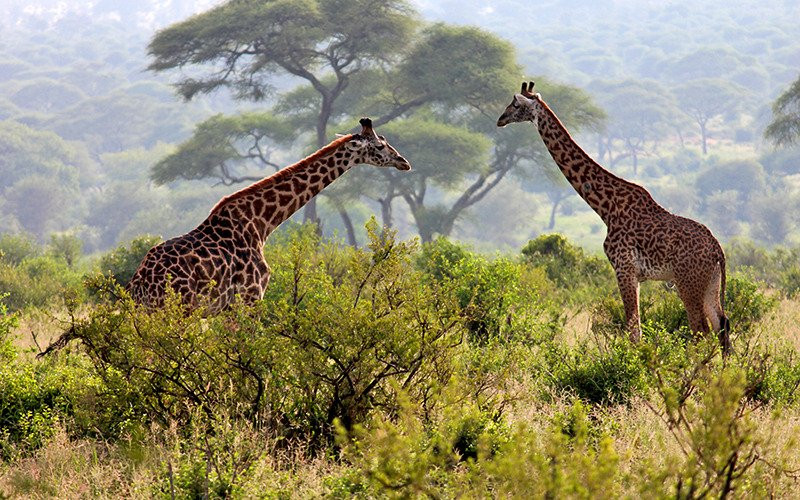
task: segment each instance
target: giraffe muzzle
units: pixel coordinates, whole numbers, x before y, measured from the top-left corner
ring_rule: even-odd
[[[397,170],[406,171],[411,170],[411,167],[412,168],[410,164],[405,158],[401,157],[402,162],[395,165],[395,166]]]

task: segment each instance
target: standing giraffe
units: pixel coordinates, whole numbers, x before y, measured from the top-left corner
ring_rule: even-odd
[[[191,307],[199,306],[201,296],[208,301],[209,312],[215,313],[229,306],[238,294],[245,303],[251,304],[262,298],[269,281],[270,270],[263,256],[263,246],[270,233],[329,184],[356,164],[365,163],[380,167],[394,167],[400,170],[409,170],[412,166],[383,137],[375,134],[370,118],[361,118],[361,132],[340,137],[306,158],[220,200],[201,224],[186,234],[168,240],[152,248],[146,255],[126,288],[136,302],[152,307],[163,306],[167,283],[181,295],[183,301]]]
[[[724,354],[730,351],[729,322],[723,311],[725,287],[725,258],[722,248],[708,228],[692,220],[672,214],[658,204],[644,188],[614,175],[596,162],[575,142],[561,122],[538,93],[532,94],[533,81],[527,85],[523,82],[521,92],[514,95],[512,102],[498,119],[497,126],[502,127],[510,123],[529,121],[534,123],[553,159],[574,189],[600,217],[607,226],[604,250],[615,271],[626,317],[626,325],[632,341],[639,341],[641,337],[639,310],[639,283],[648,280],[673,281],[687,311],[690,328],[695,332],[708,332],[709,324],[717,332]]]

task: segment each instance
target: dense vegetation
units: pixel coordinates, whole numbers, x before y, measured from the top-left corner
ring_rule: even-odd
[[[129,301],[112,276],[123,282],[148,245],[137,239],[92,262],[66,241],[54,240],[44,248],[18,237],[4,236],[0,243],[4,296],[0,311],[0,492],[14,495],[255,496],[321,495],[331,497],[390,495],[476,496],[538,493],[557,496],[630,495],[783,495],[795,487],[793,472],[800,463],[793,440],[800,370],[788,318],[797,316],[800,266],[783,248],[768,253],[744,241],[728,249],[736,268],[729,280],[727,309],[734,327],[734,355],[723,361],[715,338],[692,338],[676,293],[658,285],[643,290],[644,343],[634,346],[622,331],[622,312],[607,261],[587,254],[557,234],[534,239],[517,255],[484,256],[444,238],[423,244],[399,241],[372,222],[367,228],[369,243],[363,250],[320,238],[311,225],[290,227],[277,233],[264,252],[274,271],[268,294],[255,308],[240,306],[218,316],[205,318],[202,310],[186,313],[175,296],[163,310],[148,313]],[[60,346],[40,360],[33,357],[51,341]]]
[[[392,0],[60,2],[10,0],[0,9],[0,497],[280,498],[469,497],[791,497],[798,488],[800,265],[800,154],[797,147],[800,50],[797,7],[788,2],[495,1],[411,2]],[[415,166],[404,177],[366,167],[353,170],[304,214],[322,225],[287,223],[269,241],[264,253],[274,272],[264,301],[209,317],[202,310],[186,311],[174,296],[162,311],[142,311],[121,289],[151,245],[195,226],[222,195],[295,160],[353,126],[365,114]],[[666,208],[706,223],[723,242],[728,260],[727,311],[732,323],[734,354],[723,360],[715,338],[693,337],[677,294],[659,282],[642,286],[643,343],[628,342],[613,271],[598,249],[605,233],[601,222],[563,181],[531,126],[497,129],[493,123],[524,75],[536,77],[536,87],[589,152],[614,172],[645,185]]]

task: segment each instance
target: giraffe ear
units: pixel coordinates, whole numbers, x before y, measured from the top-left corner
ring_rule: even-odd
[[[364,138],[358,137],[354,137],[353,139],[345,143],[345,147],[350,150],[356,150],[364,148],[368,143],[369,141]]]
[[[340,138],[345,136],[347,134],[335,133],[335,137]]]

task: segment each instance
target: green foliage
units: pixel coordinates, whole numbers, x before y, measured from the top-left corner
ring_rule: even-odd
[[[615,288],[616,282],[613,270],[605,257],[585,256],[583,249],[570,243],[562,234],[550,234],[540,236],[530,241],[521,251],[525,262],[533,266],[543,268],[548,278],[560,289],[565,289],[569,291],[566,295],[568,301],[581,304],[589,293],[596,294],[601,290],[607,290]]]
[[[727,280],[725,309],[734,330],[740,332],[746,332],[750,331],[769,314],[776,309],[778,302],[776,298],[765,293],[759,288],[758,283],[740,275],[734,275]]]
[[[349,431],[339,425],[337,429],[337,440],[342,449],[342,456],[355,467],[356,474],[328,479],[327,483],[332,496],[339,498],[344,494],[364,496],[385,495],[401,498],[416,495],[432,495],[436,492],[454,493],[459,490],[459,479],[450,474],[457,473],[459,465],[473,466],[476,462],[492,458],[510,442],[510,430],[502,418],[473,407],[455,404],[447,409],[441,418],[428,427],[423,426],[406,401],[396,420],[375,419],[366,425],[358,425]]]
[[[31,236],[24,234],[15,234],[8,233],[0,235],[0,262],[14,266],[18,265],[27,258],[35,256],[40,253],[40,249],[38,245]]]
[[[470,333],[470,341],[475,344],[485,344],[493,339],[500,339],[525,342],[531,342],[553,333],[560,325],[559,311],[550,303],[542,299],[542,291],[551,289],[552,285],[541,273],[505,258],[500,258],[490,261],[469,251],[464,247],[440,238],[431,243],[425,244],[416,264],[424,273],[428,281],[449,291],[456,297]]]
[[[8,294],[3,301],[13,312],[28,307],[40,307],[50,306],[63,298],[78,299],[84,296],[84,291],[82,285],[82,275],[67,264],[66,260],[49,255],[41,255],[26,258],[16,266],[7,264],[0,260],[0,294],[4,293]]]
[[[269,74],[279,68],[284,72],[302,77],[324,65],[335,66],[337,71],[354,72],[353,66],[367,66],[372,61],[385,58],[405,44],[411,31],[411,9],[404,1],[390,0],[378,2],[322,0],[305,2],[274,2],[230,1],[159,32],[150,42],[149,51],[154,59],[149,68],[158,71],[195,65],[203,69],[208,62],[218,61],[227,68],[228,75],[221,79],[216,70],[200,77],[187,77],[177,84],[180,93],[188,100],[199,93],[208,93],[222,86],[231,87],[238,98],[259,100],[270,93]],[[238,55],[231,58],[227,47],[237,47]]]
[[[546,381],[550,387],[560,393],[565,392],[592,404],[614,404],[627,403],[635,396],[643,395],[647,388],[646,372],[640,353],[622,335],[600,348],[594,349],[587,343],[583,343],[573,348],[564,348],[553,345],[546,353],[543,364]]]
[[[465,176],[484,170],[489,159],[491,141],[484,135],[459,127],[440,122],[418,118],[394,121],[381,129],[391,139],[392,145],[409,158],[413,158],[414,168],[410,174],[392,173],[392,177],[401,193],[411,193],[415,184],[429,182],[433,185],[453,189],[458,186]]]
[[[776,144],[784,146],[794,144],[800,136],[800,76],[773,102],[773,120],[767,127],[764,133],[766,137]]]
[[[174,294],[162,309],[148,311],[130,302],[111,277],[93,277],[99,303],[76,318],[57,345],[79,340],[79,351],[67,347],[36,362],[10,338],[18,317],[0,304],[0,461],[32,460],[63,445],[55,436],[103,442],[119,449],[113,459],[123,475],[150,474],[145,491],[156,497],[292,496],[298,487],[297,463],[284,464],[286,457],[329,464],[316,477],[326,496],[337,498],[523,496],[533,490],[555,497],[621,496],[632,491],[647,496],[706,491],[718,497],[725,491],[764,493],[765,470],[752,457],[776,456],[764,431],[756,428],[752,410],[767,405],[794,409],[800,372],[792,349],[759,344],[758,326],[776,305],[753,281],[734,274],[728,281],[728,310],[735,332],[733,355],[723,361],[715,338],[690,338],[679,299],[659,285],[643,291],[644,341],[632,345],[621,330],[621,307],[598,300],[593,335],[572,341],[562,339],[563,312],[542,297],[554,294],[560,274],[591,268],[590,259],[560,237],[539,238],[526,247],[525,259],[487,258],[441,238],[419,248],[415,241],[399,242],[371,222],[368,246],[362,250],[322,240],[311,226],[290,227],[275,234],[264,251],[274,273],[264,300],[252,308],[239,305],[217,316],[187,309]],[[69,268],[52,254],[25,257],[16,267],[38,278]],[[647,427],[623,425],[617,415],[640,415],[649,412]],[[631,462],[630,438],[654,448]],[[12,492],[34,491],[21,476]],[[122,246],[118,262],[129,262],[130,249]],[[581,291],[559,290],[566,298]]]
[[[425,96],[430,100],[440,102],[449,106],[469,104],[482,109],[489,103],[497,104],[508,98],[509,91],[518,84],[516,75],[520,75],[520,69],[516,62],[513,47],[505,41],[488,32],[472,26],[450,26],[440,23],[426,28],[421,35],[419,42],[413,46],[400,67],[400,82],[410,96]]]
[[[235,167],[249,166],[281,168],[270,160],[270,154],[277,145],[287,145],[294,137],[294,132],[287,121],[269,113],[259,112],[248,112],[235,116],[215,115],[197,125],[191,138],[179,145],[177,150],[158,161],[151,169],[151,179],[158,184],[164,184],[180,179],[191,179],[216,178],[227,184],[259,179],[264,175],[243,178],[235,174]]]
[[[497,455],[495,459],[479,466],[487,477],[483,480],[493,485],[501,496],[524,496],[532,491],[538,491],[546,498],[575,497],[579,498],[614,497],[619,485],[620,471],[618,467],[619,457],[610,438],[595,430],[583,405],[577,400],[568,411],[555,417],[551,426],[543,439],[535,438],[536,433],[522,425],[516,428],[508,442]]]
[[[94,378],[84,363],[66,364],[33,364],[23,358],[11,344],[10,329],[15,326],[16,316],[9,316],[4,306],[0,304],[0,387],[0,460],[8,460],[37,449],[46,443],[69,420],[75,431],[93,432],[100,423],[97,419],[89,423],[89,428],[81,426],[87,423],[76,414],[75,405],[90,400],[95,391]],[[91,416],[96,417],[94,408]]]
[[[312,441],[324,441],[330,434],[330,426],[336,417],[348,425],[364,420],[375,407],[391,411],[400,387],[419,402],[451,375],[451,351],[459,347],[463,333],[462,321],[445,289],[425,285],[421,275],[410,267],[414,243],[397,243],[389,234],[378,238],[372,225],[370,250],[357,250],[332,243],[322,244],[310,226],[290,233],[284,240],[277,238],[266,248],[267,259],[275,270],[265,299],[255,308],[236,307],[225,314],[204,321],[202,308],[189,313],[174,295],[163,309],[149,312],[124,300],[121,306],[100,306],[92,312],[89,319],[77,326],[73,336],[81,339],[91,358],[101,366],[107,385],[136,388],[145,409],[152,417],[165,422],[174,419],[186,422],[193,406],[212,419],[219,411],[275,426],[281,436],[304,435]]]
[[[127,244],[121,244],[117,248],[102,256],[99,261],[98,265],[101,272],[108,273],[115,278],[118,283],[124,286],[128,283],[146,254],[152,247],[161,242],[161,238],[157,236],[146,235],[137,237]]]
[[[3,303],[2,299],[5,299],[5,294],[0,295],[0,359],[5,364],[14,359],[15,353],[12,343],[12,330],[18,325],[18,318],[16,315],[9,313],[7,306]]]
[[[77,236],[70,234],[51,234],[48,248],[48,252],[56,258],[62,259],[66,262],[68,267],[73,268],[82,254],[83,243]]]
[[[443,418],[430,433],[417,424],[411,413],[405,411],[396,422],[380,421],[367,428],[358,426],[351,434],[339,433],[344,456],[354,467],[359,475],[349,474],[328,480],[329,494],[337,498],[355,494],[361,497],[384,496],[403,498],[412,496],[483,497],[496,495],[503,497],[523,497],[535,492],[555,497],[568,496],[588,497],[613,493],[617,489],[615,481],[620,473],[617,467],[618,457],[609,438],[601,434],[594,436],[584,407],[577,402],[567,414],[557,416],[545,435],[524,425],[509,427],[505,424],[488,425],[482,429],[475,422],[487,421],[485,414],[481,416],[468,409],[461,414],[455,412]],[[471,443],[477,442],[474,452],[463,465],[458,459],[463,457],[454,449],[464,437],[466,428]]]

